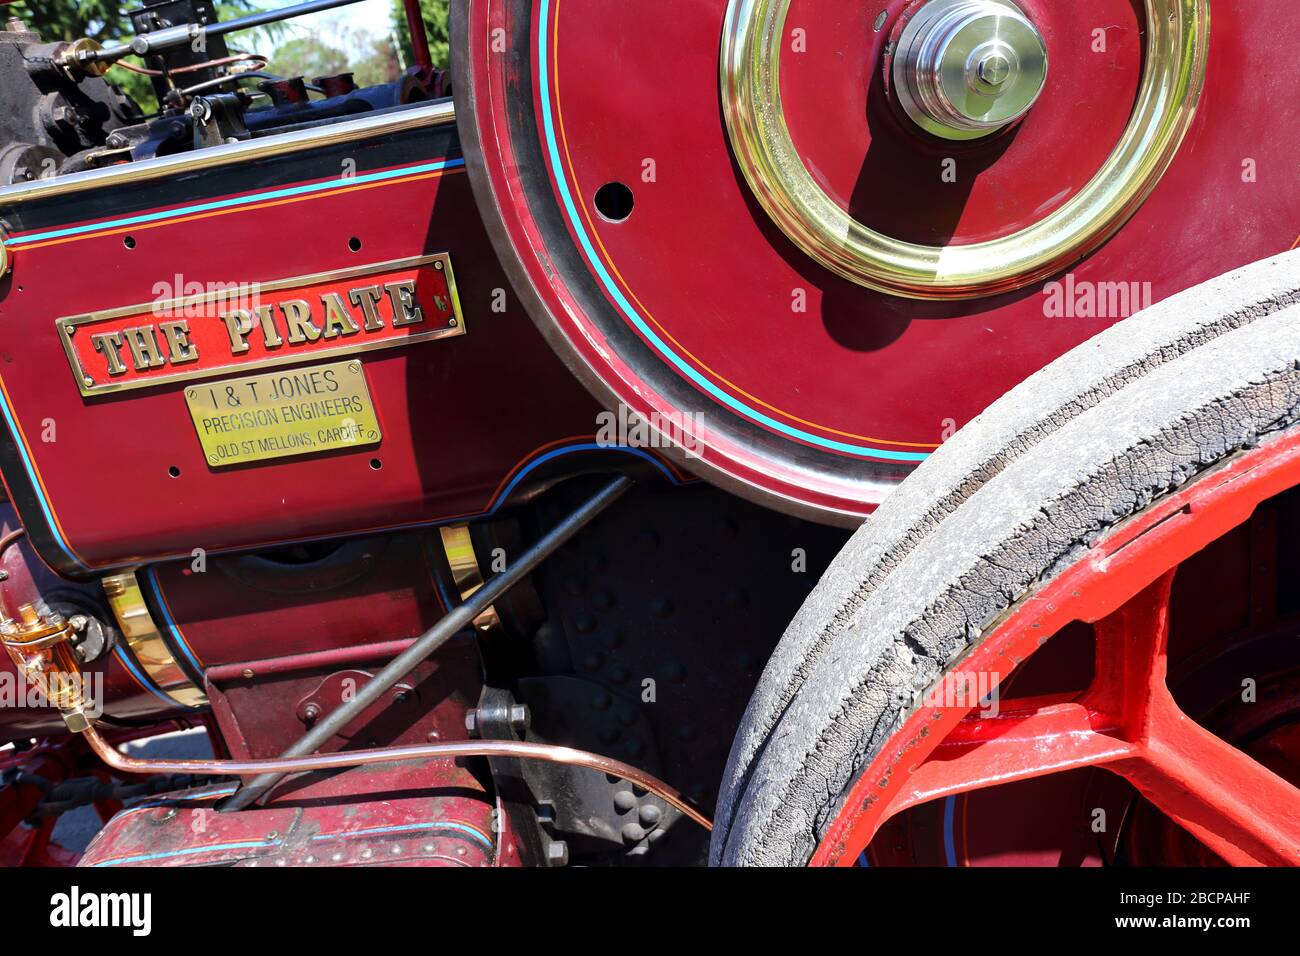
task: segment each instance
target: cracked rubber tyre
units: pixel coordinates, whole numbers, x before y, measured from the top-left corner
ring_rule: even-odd
[[[1300,423],[1300,253],[1290,253],[1246,267],[1179,294],[1114,326],[1035,374],[962,429],[900,486],[850,540],[788,627],[747,708],[724,771],[710,857],[721,865],[805,865],[841,809],[850,787],[905,719],[909,701],[934,684],[957,658],[977,644],[1003,612],[1072,563],[1100,534],[1227,458]]]

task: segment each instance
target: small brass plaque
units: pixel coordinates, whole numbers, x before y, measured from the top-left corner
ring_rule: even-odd
[[[365,447],[379,443],[382,435],[360,361],[352,360],[226,379],[186,388],[185,399],[209,466],[220,467],[278,458]]]

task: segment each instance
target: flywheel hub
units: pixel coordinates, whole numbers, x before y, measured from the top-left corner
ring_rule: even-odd
[[[1031,21],[1010,0],[931,0],[914,16],[903,31],[893,63],[895,92],[904,111],[920,127],[933,135],[952,140],[966,140],[988,135],[1023,117],[1037,100],[1046,82],[1048,61],[1046,41]]]

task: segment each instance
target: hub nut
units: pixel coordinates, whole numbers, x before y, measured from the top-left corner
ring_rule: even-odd
[[[1047,48],[1042,35],[1019,8],[1008,0],[931,0],[918,10],[902,31],[893,59],[892,84],[900,105],[916,124],[933,135],[952,140],[966,140],[985,136],[1025,116],[1043,90],[1047,73]]]

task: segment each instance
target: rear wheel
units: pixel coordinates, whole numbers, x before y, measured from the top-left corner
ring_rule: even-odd
[[[1100,765],[1126,779],[1163,818],[1229,863],[1300,863],[1300,792],[1256,757],[1189,719],[1165,686],[1169,593],[1178,565],[1248,519],[1258,503],[1300,483],[1300,257],[1292,254],[1253,265],[1176,296],[1099,335],[1027,380],[955,436],[900,487],[847,545],[790,626],[751,701],[725,771],[713,842],[713,861],[728,864],[852,864],[886,823],[908,808],[987,787]],[[996,712],[979,704],[1051,638],[1077,621],[1093,626],[1096,658],[1087,690],[1022,700]],[[1284,681],[1255,688],[1262,713],[1295,685]]]

